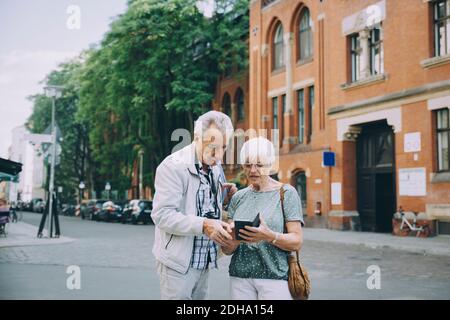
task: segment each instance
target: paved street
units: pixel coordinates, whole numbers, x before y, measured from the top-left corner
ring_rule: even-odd
[[[62,234],[71,240],[63,243],[47,245],[32,243],[26,246],[2,247],[0,238],[0,299],[159,299],[159,291],[154,259],[151,252],[153,241],[154,226],[130,225],[87,221],[72,217],[61,217]],[[305,230],[305,242],[303,250],[304,263],[309,270],[313,287],[311,299],[450,299],[450,256],[424,254],[416,252],[400,251],[380,245],[374,249],[364,245],[318,241],[312,234]],[[220,260],[221,269],[213,271],[210,278],[212,299],[229,299],[227,267],[229,261],[227,257]],[[73,265],[81,267],[81,290],[69,290],[66,286],[66,280],[70,275],[66,273],[67,267]],[[381,271],[381,289],[368,290],[366,283],[369,276],[366,272],[369,265],[378,265]],[[37,226],[42,215],[34,213],[24,213],[23,222]],[[438,241],[450,244],[450,238],[442,238]],[[404,240],[392,236],[391,241]]]

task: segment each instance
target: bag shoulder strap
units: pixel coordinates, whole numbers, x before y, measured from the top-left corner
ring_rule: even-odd
[[[284,190],[284,188],[285,184],[283,184],[280,189],[279,191],[280,193],[280,199],[282,212],[283,216],[283,221],[284,229],[285,233],[287,231],[286,224],[286,218],[284,206],[284,197],[286,190]]]
[[[280,189],[280,195],[281,207],[283,215],[284,225],[284,232],[287,232],[286,223],[286,217],[284,207],[284,196],[286,191],[284,188],[285,184],[284,183]],[[294,251],[290,253],[290,255],[296,257],[296,261],[299,262],[299,253],[298,251]]]

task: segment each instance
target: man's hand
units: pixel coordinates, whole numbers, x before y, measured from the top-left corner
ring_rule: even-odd
[[[232,231],[230,234],[232,238],[233,239],[226,239],[224,245],[222,245],[222,250],[226,255],[230,255],[231,254],[236,250],[239,245],[241,241],[237,240],[236,241],[234,226],[234,222],[231,222],[230,225]]]
[[[226,205],[230,202],[232,197],[238,190],[235,183],[224,183],[223,186],[223,191],[224,193],[226,189],[226,196],[224,199],[223,203],[224,207]]]
[[[226,240],[231,240],[232,238],[231,234],[232,230],[229,224],[223,221],[214,219],[205,219],[203,223],[203,233],[209,237],[213,241],[221,245],[226,245]]]

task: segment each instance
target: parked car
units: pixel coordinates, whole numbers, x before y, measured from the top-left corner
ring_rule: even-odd
[[[82,211],[85,211],[87,206],[88,201],[84,200],[81,203],[76,205],[74,214],[78,217],[79,216],[83,219],[85,218],[84,215],[82,217]]]
[[[122,216],[124,211],[124,210],[128,204],[130,202],[127,200],[123,201],[114,201],[115,205],[119,206],[120,212]],[[120,222],[123,219],[119,219]]]
[[[122,223],[130,222],[134,224],[141,222],[144,224],[153,223],[153,220],[151,219],[152,201],[135,199],[131,200],[125,208],[122,217]]]
[[[98,214],[98,220],[110,222],[111,221],[120,221],[122,218],[122,206],[120,206],[119,202],[114,203],[113,201],[107,201],[103,203],[102,208]]]
[[[27,207],[27,203],[21,200],[20,199],[17,203],[17,207],[16,207],[18,211],[25,211]]]
[[[68,216],[74,216],[75,214],[75,205],[71,204],[62,204],[60,213],[63,215]]]
[[[40,211],[37,211],[41,209],[41,205],[38,204],[44,200],[41,198],[33,198],[30,203],[28,207],[29,210],[33,212],[38,212]]]
[[[98,215],[102,208],[102,205],[109,200],[99,199],[93,199],[88,201],[87,205],[80,211],[82,220],[83,219],[98,220]]]
[[[21,201],[20,204],[20,211],[31,211],[30,207],[31,203],[30,201]]]
[[[45,211],[46,203],[46,202],[42,200],[38,200],[33,206],[33,211],[39,213],[43,213]]]

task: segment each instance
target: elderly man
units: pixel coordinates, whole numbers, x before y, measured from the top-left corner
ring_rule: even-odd
[[[210,111],[199,117],[195,124],[194,133],[194,141],[188,146],[168,156],[157,168],[155,180],[155,195],[153,201],[152,217],[155,224],[155,240],[153,251],[157,261],[157,268],[160,279],[161,299],[206,299],[208,295],[208,280],[209,268],[217,268],[217,262],[219,249],[218,245],[224,245],[230,238],[231,229],[228,223],[222,221],[222,204],[228,202],[237,188],[231,184],[225,183],[220,162],[224,154],[228,141],[227,137],[233,130],[232,122],[228,116],[220,112]]]

